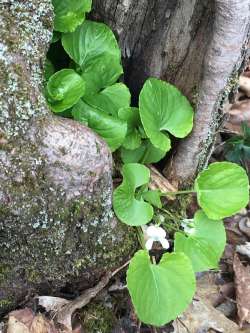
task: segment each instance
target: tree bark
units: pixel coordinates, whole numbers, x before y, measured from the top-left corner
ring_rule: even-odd
[[[170,164],[164,171],[166,176],[177,185],[184,186],[193,181],[197,171],[205,167],[211,154],[215,136],[221,122],[221,108],[228,95],[237,83],[237,77],[246,56],[246,47],[249,36],[249,0],[216,0],[212,1],[202,0],[140,0],[109,0],[105,1],[94,0],[95,9],[94,17],[107,23],[117,34],[122,51],[125,67],[125,81],[137,98],[144,81],[150,76],[157,77],[175,84],[189,99],[194,105],[196,109],[194,130],[191,135],[180,143],[174,151]]]

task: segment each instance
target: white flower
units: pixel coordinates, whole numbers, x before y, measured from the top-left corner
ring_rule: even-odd
[[[145,246],[147,250],[151,250],[153,245],[154,241],[156,241],[160,242],[163,248],[168,249],[170,246],[168,241],[166,238],[166,233],[164,229],[158,226],[150,226],[146,229],[146,233],[148,237],[148,239],[146,242]]]

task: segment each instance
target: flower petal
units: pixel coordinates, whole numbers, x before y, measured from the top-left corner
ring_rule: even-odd
[[[159,240],[163,248],[167,249],[171,246],[170,245],[167,239],[163,238],[159,239]]]
[[[149,238],[145,244],[145,246],[148,251],[152,249],[153,244],[154,240],[151,238]]]

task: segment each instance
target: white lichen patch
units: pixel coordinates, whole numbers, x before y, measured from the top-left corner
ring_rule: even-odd
[[[43,79],[42,64],[50,40],[52,35],[52,9],[50,1],[37,2],[12,1],[4,2],[0,10],[0,27],[2,38],[0,45],[0,68],[1,78],[0,89],[1,93],[0,98],[0,127],[6,138],[16,137],[25,133],[28,127],[30,119],[34,116],[40,116],[48,112],[44,98],[41,92],[41,87]]]

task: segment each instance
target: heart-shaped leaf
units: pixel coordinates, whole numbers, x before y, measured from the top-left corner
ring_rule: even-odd
[[[142,141],[141,145],[137,148],[133,150],[125,149],[126,148],[121,148],[121,157],[123,162],[126,163],[136,163],[138,162],[144,164],[156,163],[158,162],[165,156],[166,152],[161,150],[157,148],[147,139]]]
[[[70,69],[64,69],[57,72],[50,77],[47,84],[46,95],[48,103],[54,112],[60,112],[68,109],[78,102],[80,98],[84,95],[85,89],[85,83],[81,77],[81,76],[77,74],[74,70]]]
[[[128,122],[127,123],[128,128],[126,137],[123,143],[123,147],[130,150],[133,150],[137,148],[141,145],[141,136],[139,130],[139,126],[141,126],[141,122],[139,113],[139,109],[134,107],[130,107],[128,108],[124,108],[119,110],[118,113],[118,117],[124,121]]]
[[[106,88],[100,92],[94,95],[88,96],[84,96],[84,101],[90,106],[103,112],[107,114],[112,115],[118,118],[118,113],[119,109],[129,107],[130,103],[131,97],[129,90],[124,83],[117,83],[113,85]]]
[[[75,31],[71,33],[63,34],[62,39],[62,44],[65,50],[68,54],[83,70],[99,58],[104,56],[109,57],[120,64],[121,57],[121,53],[118,44],[114,35],[112,31],[104,24],[86,20],[85,22],[78,27]]]
[[[141,119],[146,133],[154,146],[166,152],[170,150],[171,146],[170,140],[166,132],[167,131],[176,137],[182,138],[188,135],[192,129],[193,123],[193,110],[188,100],[181,93],[177,88],[170,84],[154,78],[150,78],[145,83],[139,97],[139,106]]]
[[[248,177],[244,169],[236,164],[228,162],[217,162],[209,165],[208,169],[205,170],[200,173],[195,181],[195,189],[197,193],[198,203],[210,219],[221,219],[232,215],[238,212],[248,204],[249,200],[249,184]]]
[[[51,0],[54,7],[55,16],[54,23],[54,30],[62,32],[71,32],[75,30],[77,26],[79,26],[85,19],[85,13],[90,12],[92,4],[92,0]]]
[[[195,291],[195,277],[190,260],[182,253],[164,254],[159,264],[157,265],[151,263],[150,258],[147,251],[140,250],[135,255],[131,261],[127,273],[127,283],[129,292],[136,312],[139,318],[142,322],[156,326],[161,326],[173,320],[185,310],[191,301]]]
[[[94,60],[86,66],[84,68],[83,72],[81,76],[85,80],[86,84],[86,89],[85,96],[89,96],[94,95],[102,89],[107,87],[113,85],[123,73],[123,69],[119,61],[118,61],[109,55],[104,55]]]
[[[189,230],[187,237],[183,233],[177,232],[175,235],[175,242],[174,244],[175,252],[182,252],[186,254],[190,259],[192,263],[195,272],[200,272],[205,271],[211,269],[218,269],[218,262],[224,250],[226,242],[226,235],[224,226],[222,220],[212,220],[207,217],[203,211],[199,210],[195,215],[194,220],[194,226]]]
[[[107,143],[112,151],[114,151],[120,147],[125,138],[127,131],[127,126],[126,122],[122,121],[119,119],[109,115],[88,105],[81,100],[73,107],[72,114],[75,120],[77,120],[86,124],[102,137]]]
[[[138,226],[146,224],[152,219],[153,215],[153,208],[149,203],[144,202],[141,197],[139,201],[135,196],[136,194],[135,192],[137,188],[148,183],[150,178],[150,173],[149,169],[144,166],[140,164],[134,163],[130,163],[124,165],[122,169],[123,181],[121,185],[114,191],[113,198],[113,205],[115,213],[120,220],[126,224],[133,226]]]

